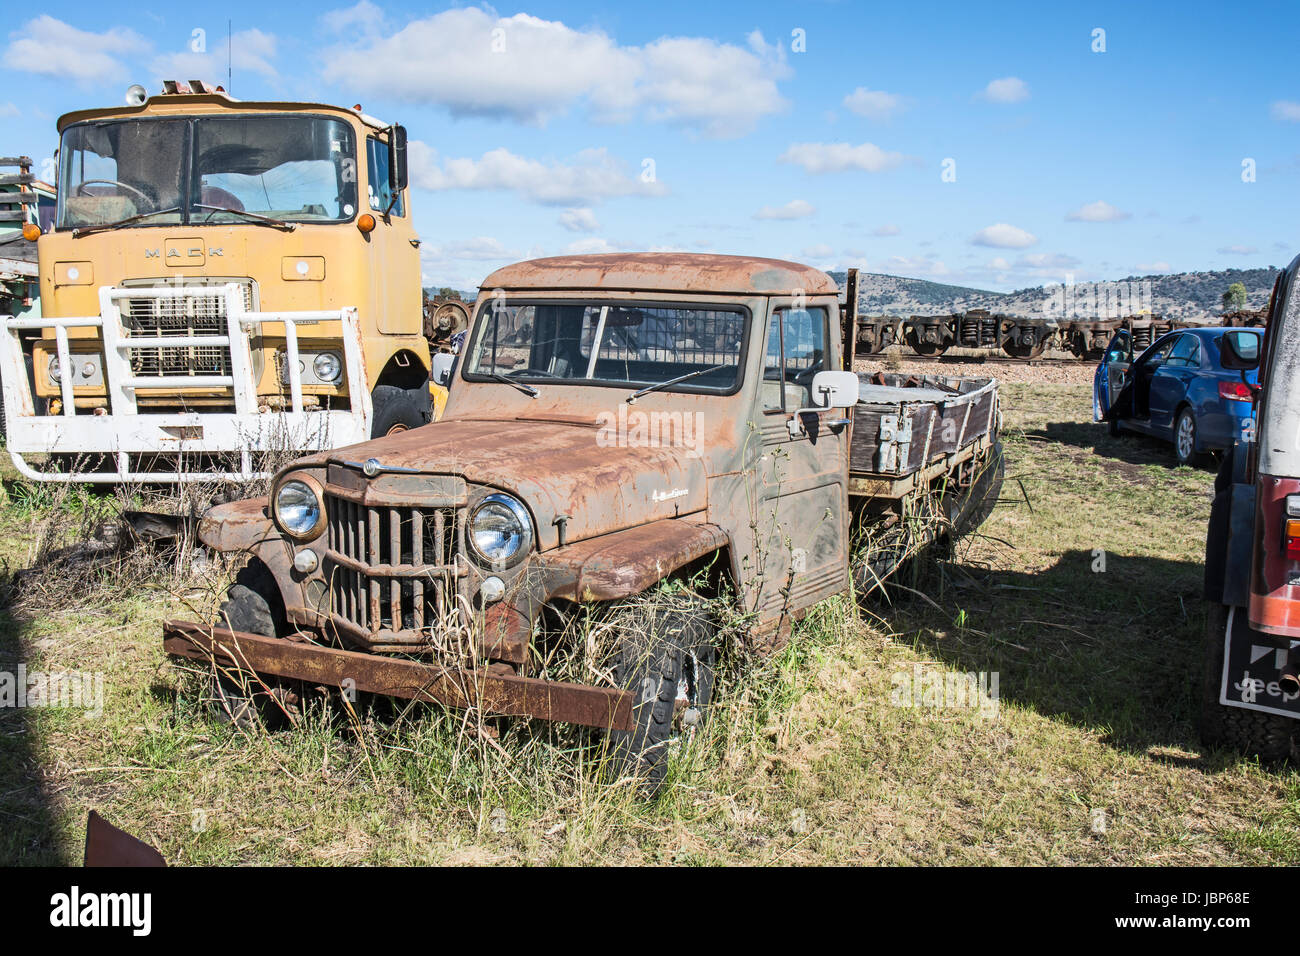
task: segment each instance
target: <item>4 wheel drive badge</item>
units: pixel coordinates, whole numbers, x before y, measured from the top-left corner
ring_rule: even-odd
[[[378,459],[373,457],[368,459],[363,463],[362,470],[365,475],[372,478],[377,476],[382,470],[382,464]]]

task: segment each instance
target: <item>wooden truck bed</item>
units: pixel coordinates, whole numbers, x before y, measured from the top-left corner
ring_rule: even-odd
[[[859,374],[860,400],[854,409],[849,461],[849,493],[898,497],[948,471],[994,443],[1000,426],[997,379],[891,373]]]

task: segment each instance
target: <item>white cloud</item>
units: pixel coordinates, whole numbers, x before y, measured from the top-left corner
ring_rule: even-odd
[[[368,0],[360,0],[350,8],[339,9],[328,12],[322,17],[322,23],[327,30],[333,33],[343,34],[359,30],[364,36],[375,36],[386,21],[382,9]]]
[[[561,213],[558,221],[561,226],[570,232],[594,232],[600,229],[600,225],[591,209],[586,207],[568,209]]]
[[[626,251],[626,247],[619,244],[615,244],[604,238],[598,237],[591,237],[574,241],[565,246],[565,253],[577,255],[610,253]]]
[[[1172,267],[1168,262],[1162,261],[1136,264],[1133,268],[1134,272],[1140,274],[1150,274],[1168,272],[1172,272]]]
[[[858,87],[844,98],[843,105],[853,113],[870,119],[885,120],[902,111],[906,107],[902,96],[881,91],[873,91],[863,87]]]
[[[226,45],[223,38],[214,41],[210,52],[198,53],[188,51],[157,56],[150,66],[154,76],[163,79],[179,79],[202,78],[214,83],[222,81],[226,73]],[[230,39],[230,62],[233,70],[254,72],[270,79],[276,78],[278,74],[271,61],[276,55],[277,41],[275,36],[254,28],[234,33]]]
[[[1019,256],[1014,265],[1014,269],[1039,272],[1053,272],[1074,267],[1080,264],[1080,260],[1075,257],[1064,254],[1033,253]]]
[[[919,275],[942,276],[949,274],[949,268],[940,260],[919,256],[915,257],[891,256],[884,264],[882,268],[886,274],[915,276]]]
[[[1113,222],[1130,218],[1131,214],[1121,210],[1103,200],[1099,200],[1095,202],[1085,204],[1067,215],[1066,220],[1071,221],[1096,222]]]
[[[0,103],[0,117],[16,117],[20,115],[20,111],[14,103],[10,102]]]
[[[826,244],[816,244],[802,250],[801,254],[804,258],[811,259],[825,259],[834,255],[834,251],[832,247]]]
[[[870,172],[880,172],[897,167],[905,160],[902,153],[885,151],[870,142],[855,146],[845,143],[797,143],[791,145],[779,158],[780,162],[790,163],[801,166],[809,173],[821,173],[860,170]]]
[[[442,105],[454,116],[488,116],[539,125],[580,105],[597,121],[622,122],[642,119],[684,126],[713,137],[733,137],[749,132],[760,118],[782,111],[788,106],[776,84],[791,74],[782,45],[767,45],[759,31],[747,35],[745,47],[698,37],[662,37],[643,46],[622,46],[600,29],[574,29],[563,23],[523,14],[500,18],[485,8],[450,9],[409,23],[395,32],[368,37],[328,52],[327,80],[342,87],[409,102]],[[326,14],[327,24],[358,19],[354,9]]]
[[[1022,80],[1016,77],[1005,77],[990,81],[981,94],[982,98],[991,102],[1000,103],[1014,103],[1023,101],[1028,99],[1030,94],[1027,84]]]
[[[763,220],[793,220],[807,217],[813,215],[816,210],[811,204],[804,200],[797,199],[780,206],[764,206],[755,213],[753,218]]]
[[[879,226],[872,230],[871,235],[878,237],[887,237],[899,235],[902,232],[899,226],[891,223]]]
[[[1252,255],[1258,252],[1257,247],[1244,245],[1230,245],[1225,247],[1221,247],[1216,250],[1218,254],[1225,255]]]
[[[146,41],[130,29],[116,27],[102,33],[83,31],[45,13],[27,23],[15,34],[3,57],[4,67],[53,77],[70,79],[84,86],[120,80],[128,74],[119,57],[142,52],[148,48]]]
[[[505,259],[516,260],[521,257],[521,253],[507,248],[498,240],[492,237],[481,236],[465,240],[454,241],[441,247],[442,254],[448,258],[477,261],[481,260],[492,261]]]
[[[1003,257],[996,257],[988,262],[988,268],[1000,271],[1006,271],[1011,269],[1011,264]]]
[[[976,245],[1004,248],[1024,248],[1035,244],[1038,240],[1034,235],[1024,230],[1006,223],[998,223],[980,230],[971,238],[970,242]]]
[[[1280,100],[1272,103],[1270,111],[1273,118],[1278,120],[1292,122],[1300,122],[1300,102]]]
[[[452,189],[513,191],[534,202],[555,205],[591,204],[612,197],[633,195],[648,196],[666,194],[666,187],[658,181],[646,182],[639,176],[629,174],[622,164],[602,148],[585,150],[575,155],[570,162],[544,162],[519,156],[504,148],[493,149],[479,158],[449,158],[439,161],[436,152],[422,141],[412,140],[409,145],[408,159],[412,183],[418,188],[437,191]]]

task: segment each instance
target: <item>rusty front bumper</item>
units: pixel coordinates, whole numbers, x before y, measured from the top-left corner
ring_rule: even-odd
[[[528,717],[624,731],[633,729],[633,695],[628,691],[447,668],[432,663],[331,648],[284,638],[276,638],[179,621],[164,622],[164,650],[170,655],[204,661],[212,660],[252,673],[301,680],[313,685],[344,686],[360,691],[415,700],[430,701],[458,708],[478,707],[487,714]]]

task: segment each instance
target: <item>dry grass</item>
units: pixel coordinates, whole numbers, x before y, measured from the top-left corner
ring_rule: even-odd
[[[105,600],[45,601],[39,614],[18,614],[11,604],[0,635],[0,666],[102,671],[108,698],[101,718],[48,708],[0,712],[0,860],[23,863],[74,862],[87,808],[150,841],[173,863],[795,863],[1152,864],[1291,863],[1300,858],[1297,774],[1200,748],[1194,724],[1201,622],[1199,575],[1212,473],[1173,467],[1168,449],[1139,439],[1113,440],[1091,422],[1085,386],[1010,386],[1006,391],[1008,473],[1003,502],[982,530],[917,585],[928,595],[862,613],[847,596],[820,605],[781,652],[764,658],[728,655],[719,676],[719,700],[707,729],[673,752],[668,788],[655,802],[602,781],[591,736],[560,726],[474,719],[427,705],[346,707],[340,700],[306,706],[296,730],[236,732],[205,712],[197,688],[163,660],[158,622],[177,613],[176,591],[214,589],[224,570],[127,582]],[[919,668],[921,675],[998,672],[998,708],[900,706],[899,686]],[[19,568],[37,556],[45,518],[89,524],[74,502],[28,501],[12,494],[0,511],[3,558]],[[600,631],[588,633],[590,656],[568,665],[584,671],[602,666]]]

